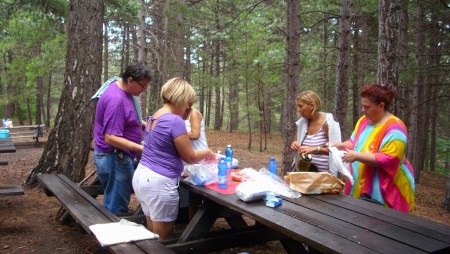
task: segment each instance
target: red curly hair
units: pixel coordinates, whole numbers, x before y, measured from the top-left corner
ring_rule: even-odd
[[[383,86],[375,84],[366,84],[361,90],[360,95],[362,98],[366,98],[373,102],[374,103],[378,104],[382,102],[383,102],[385,106],[385,109],[389,108],[390,105],[394,99],[398,94],[396,91],[388,86]]]

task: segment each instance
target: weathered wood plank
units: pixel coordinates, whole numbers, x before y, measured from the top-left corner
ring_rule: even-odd
[[[19,185],[0,185],[0,196],[9,196],[24,195],[24,191],[22,187]]]

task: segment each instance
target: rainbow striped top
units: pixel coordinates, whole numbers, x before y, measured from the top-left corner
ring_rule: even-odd
[[[355,183],[353,187],[347,179],[345,190],[345,194],[358,198],[363,194],[368,194],[374,199],[382,203],[386,206],[394,209],[409,213],[414,207],[414,196],[415,192],[414,171],[412,167],[405,157],[407,142],[407,130],[403,122],[393,115],[385,123],[375,126],[370,124],[370,121],[364,116],[360,118],[350,138],[353,145],[353,150],[358,152],[373,153],[380,167],[376,168],[357,161],[350,164],[350,167]]]

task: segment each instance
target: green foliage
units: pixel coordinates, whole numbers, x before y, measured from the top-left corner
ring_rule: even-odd
[[[134,1],[126,0],[109,0],[105,1],[105,20],[111,20],[132,21],[136,22],[138,21],[137,16],[139,10],[141,6],[138,0],[132,0]]]
[[[9,102],[20,101],[24,111],[26,106],[24,102],[29,101],[31,108],[31,112],[35,113],[35,102],[37,91],[35,86],[37,78],[45,75],[51,72],[63,72],[64,61],[66,50],[66,35],[62,33],[62,26],[61,19],[48,11],[44,12],[45,8],[38,8],[35,11],[31,8],[23,8],[14,10],[14,14],[7,20],[2,20],[2,24],[4,24],[3,35],[0,40],[0,53],[3,57],[3,61],[0,64],[3,70],[0,74],[0,81],[7,86],[2,87],[4,92],[0,104],[4,105]],[[51,1],[46,1],[41,4],[50,4]],[[56,96],[60,97],[60,90],[59,88]]]
[[[448,139],[439,137],[437,138],[436,157],[436,171],[444,175],[448,175],[450,170],[450,168],[446,167],[449,163],[450,157],[450,139]]]

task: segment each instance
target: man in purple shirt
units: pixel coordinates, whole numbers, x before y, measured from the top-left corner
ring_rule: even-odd
[[[145,91],[151,80],[151,76],[150,72],[144,63],[138,62],[128,66],[120,78],[109,85],[100,97],[96,109],[94,128],[94,139],[95,143],[94,158],[97,174],[104,190],[103,205],[114,214],[120,214],[127,213],[131,194],[133,190],[131,183],[134,171],[134,167],[133,160],[138,153],[142,153],[144,147],[141,145],[142,135],[142,130],[146,123],[140,119],[140,112],[138,113],[133,100],[133,96],[138,96]]]

